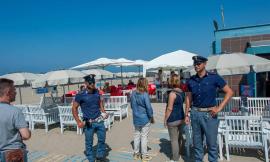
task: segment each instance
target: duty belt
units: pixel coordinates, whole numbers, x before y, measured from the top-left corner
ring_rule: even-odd
[[[212,110],[214,108],[212,107],[204,108],[194,107],[193,105],[192,109],[196,111],[203,112],[208,112]]]
[[[94,119],[91,119],[87,120],[89,123],[98,122],[104,121],[104,119],[100,114],[100,116]]]

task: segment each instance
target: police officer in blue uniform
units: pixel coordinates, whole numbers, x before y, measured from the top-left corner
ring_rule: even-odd
[[[195,158],[195,162],[202,162],[204,156],[203,141],[205,135],[206,141],[208,152],[208,162],[217,162],[218,160],[217,138],[218,130],[218,126],[219,122],[217,118],[217,113],[221,111],[233,95],[233,91],[231,89],[222,78],[218,74],[206,71],[205,67],[208,59],[201,56],[195,56],[192,58],[194,62],[194,67],[196,74],[191,77],[188,82],[188,91],[186,95],[186,101],[185,122],[189,125],[190,119],[193,132],[193,139]],[[222,89],[225,94],[224,100],[222,102],[218,107],[216,104],[216,95],[218,89]],[[188,115],[190,111],[190,116]]]
[[[98,140],[96,155],[96,161],[103,161],[105,158],[105,147],[106,131],[103,120],[99,120],[102,116],[107,119],[107,114],[105,113],[102,101],[99,92],[95,87],[95,80],[94,75],[89,75],[85,77],[84,76],[85,81],[85,85],[86,89],[82,91],[79,92],[75,97],[75,101],[73,102],[72,111],[74,117],[76,121],[79,128],[84,128],[85,134],[85,145],[86,149],[85,153],[89,162],[93,162],[95,161],[93,153],[93,140],[94,132],[98,133],[97,134]],[[78,115],[78,109],[80,105],[81,109],[81,110],[83,114],[83,121],[81,121]]]

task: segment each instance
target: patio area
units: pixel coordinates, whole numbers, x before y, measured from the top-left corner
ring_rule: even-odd
[[[29,161],[38,162],[42,162],[46,161],[53,162],[76,162],[87,161],[83,153],[84,149],[84,135],[76,135],[76,129],[72,130],[68,130],[62,135],[59,126],[56,126],[47,133],[45,133],[43,128],[38,128],[33,131],[31,140],[26,142],[29,152]],[[107,153],[107,162],[121,162],[134,161],[132,155],[133,154],[132,149],[133,134],[132,133],[133,129],[131,108],[129,108],[130,117],[124,118],[122,122],[115,121],[114,125],[110,131],[107,131],[107,137],[106,141],[107,147],[106,149]],[[152,103],[156,123],[151,126],[148,147],[150,155],[153,156],[152,162],[164,162],[169,161],[170,153],[170,143],[167,129],[163,127],[164,109],[166,105],[163,103]],[[249,162],[258,162],[263,161],[264,157],[263,151],[254,149],[235,149],[230,151],[230,155],[231,161],[238,162],[242,161]],[[182,157],[179,161],[193,161],[189,159],[184,160]],[[207,153],[204,160],[207,161]],[[226,161],[225,157],[223,161]],[[224,149],[223,153],[225,153]]]

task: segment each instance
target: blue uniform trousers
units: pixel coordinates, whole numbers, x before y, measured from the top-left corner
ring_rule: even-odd
[[[86,155],[89,162],[94,162],[95,160],[93,153],[93,142],[94,132],[96,131],[98,139],[96,154],[96,157],[104,157],[105,155],[105,149],[106,130],[104,124],[104,122],[94,122],[90,125],[92,126],[86,126],[85,129],[85,139]]]
[[[202,162],[203,160],[204,155],[203,142],[204,136],[206,137],[206,141],[208,152],[208,161],[211,162],[218,162],[218,152],[217,141],[218,127],[219,121],[216,116],[214,117],[213,118],[209,112],[201,112],[193,110],[191,110],[191,122],[193,134],[193,140],[195,155],[195,162]]]

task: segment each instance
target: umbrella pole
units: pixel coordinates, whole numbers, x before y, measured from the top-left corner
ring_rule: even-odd
[[[139,77],[140,79],[140,66],[138,66]]]
[[[21,91],[21,87],[19,87],[19,92],[20,100],[20,104],[22,104],[22,98]]]
[[[257,97],[257,77],[255,71],[253,75],[254,75],[254,97]]]
[[[99,87],[101,91],[101,78],[100,80],[100,87]]]
[[[66,100],[65,93],[65,89],[64,85],[62,86],[63,90],[63,95],[64,103],[66,106]]]
[[[123,81],[122,68],[122,64],[121,67],[121,77],[122,87],[123,85]]]

